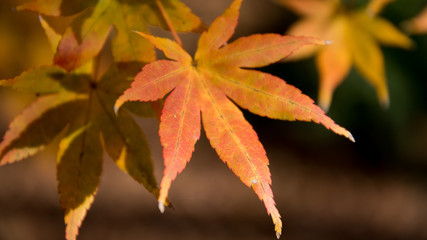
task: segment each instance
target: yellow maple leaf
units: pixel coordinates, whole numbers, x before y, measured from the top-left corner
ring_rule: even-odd
[[[321,47],[315,46],[303,49],[290,57],[295,60],[316,54],[316,62],[320,77],[318,104],[325,110],[329,108],[334,90],[345,78],[353,65],[358,71],[375,89],[381,104],[386,107],[390,104],[385,73],[384,60],[379,44],[409,49],[412,45],[411,40],[386,20],[377,15],[384,6],[394,0],[371,0],[364,9],[349,9],[339,0],[279,0],[280,3],[303,16],[300,20],[293,25],[287,33],[291,35],[297,35],[312,36],[331,41],[333,44]]]

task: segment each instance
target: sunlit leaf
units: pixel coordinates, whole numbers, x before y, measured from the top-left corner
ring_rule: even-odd
[[[47,34],[55,53],[54,63],[70,71],[83,65],[97,55],[103,46],[108,35],[112,34],[112,50],[115,61],[124,64],[136,62],[141,63],[148,63],[155,59],[154,49],[150,43],[133,32],[133,30],[148,33],[147,23],[160,26],[167,29],[166,18],[172,23],[173,30],[182,31],[198,31],[203,28],[200,19],[192,13],[190,9],[178,0],[145,0],[141,1],[125,0],[72,1],[68,0],[39,0],[23,4],[17,9],[34,11],[43,14],[58,16],[66,15],[82,11],[66,30],[58,45],[53,30],[42,20],[42,24]]]
[[[159,134],[163,149],[165,168],[159,198],[159,207],[162,212],[171,183],[184,168],[191,157],[195,144],[199,138],[201,129],[200,116],[207,136],[212,146],[221,158],[242,181],[246,185],[253,188],[258,197],[262,200],[275,225],[277,236],[281,234],[282,223],[270,188],[271,180],[266,153],[255,132],[236,105],[232,101],[254,113],[276,119],[311,121],[319,123],[339,134],[354,140],[349,132],[336,124],[307,96],[294,87],[287,84],[280,78],[248,68],[265,66],[278,61],[303,46],[310,44],[323,44],[323,42],[312,38],[284,36],[276,34],[258,34],[238,39],[232,43],[226,44],[233,34],[237,24],[241,0],[235,0],[222,16],[218,17],[200,37],[194,60],[176,43],[170,40],[156,37],[140,32],[141,36],[149,40],[171,60],[159,60],[144,66],[131,85],[117,101],[115,105],[116,113],[126,101],[154,101],[162,98],[167,94],[161,118]]]
[[[57,158],[57,172],[59,199],[61,206],[65,212],[66,234],[66,239],[76,239],[78,234],[78,230],[84,218],[94,199],[94,196],[97,190],[102,169],[102,148],[98,132],[93,126],[87,125],[78,129],[70,128],[69,134],[61,140]]]

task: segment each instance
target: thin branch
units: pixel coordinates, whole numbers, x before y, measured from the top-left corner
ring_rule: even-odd
[[[181,46],[182,46],[182,42],[176,31],[173,26],[172,23],[169,18],[160,0],[156,0],[156,3],[167,25],[173,36],[173,37],[177,43]]]

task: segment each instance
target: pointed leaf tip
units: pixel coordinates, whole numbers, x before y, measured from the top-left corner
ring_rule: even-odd
[[[140,35],[141,32],[140,32],[136,30],[130,30],[133,32],[139,35]]]
[[[130,30],[133,32],[147,39],[148,39],[148,37],[149,35],[139,31],[135,30]]]
[[[114,112],[117,117],[118,115],[118,111],[120,107],[121,106],[114,105]]]
[[[280,218],[280,215],[276,215],[279,213],[275,214],[273,214],[271,215],[273,220],[273,222],[275,225],[275,230],[277,239],[279,239],[281,237],[282,231],[282,222]]]
[[[318,45],[322,46],[325,45],[329,45],[335,42],[333,40],[321,39],[314,37],[301,37],[307,41],[304,45]]]
[[[390,102],[388,98],[384,98],[380,100],[380,104],[383,109],[388,109],[390,105]]]
[[[158,203],[158,207],[161,213],[163,214],[165,210],[165,206],[164,203],[159,201]]]
[[[39,21],[42,27],[43,28],[47,38],[48,38],[49,43],[53,53],[56,53],[57,48],[61,40],[62,36],[56,32],[42,16],[43,15],[38,15]]]
[[[355,142],[355,140],[352,134],[351,135],[350,131],[346,137],[349,139],[351,140],[349,141]]]
[[[324,40],[323,43],[324,41],[324,45],[329,45],[334,43],[334,41],[330,40]]]
[[[117,117],[118,115],[118,113],[122,105],[127,101],[129,100],[124,98],[126,97],[124,97],[123,95],[119,97],[116,101],[113,108],[114,108],[114,112]]]

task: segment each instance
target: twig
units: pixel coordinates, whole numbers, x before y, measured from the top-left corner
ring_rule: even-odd
[[[167,25],[173,36],[173,37],[177,43],[181,46],[182,46],[182,42],[180,38],[174,28],[160,0],[156,0],[156,3]]]

